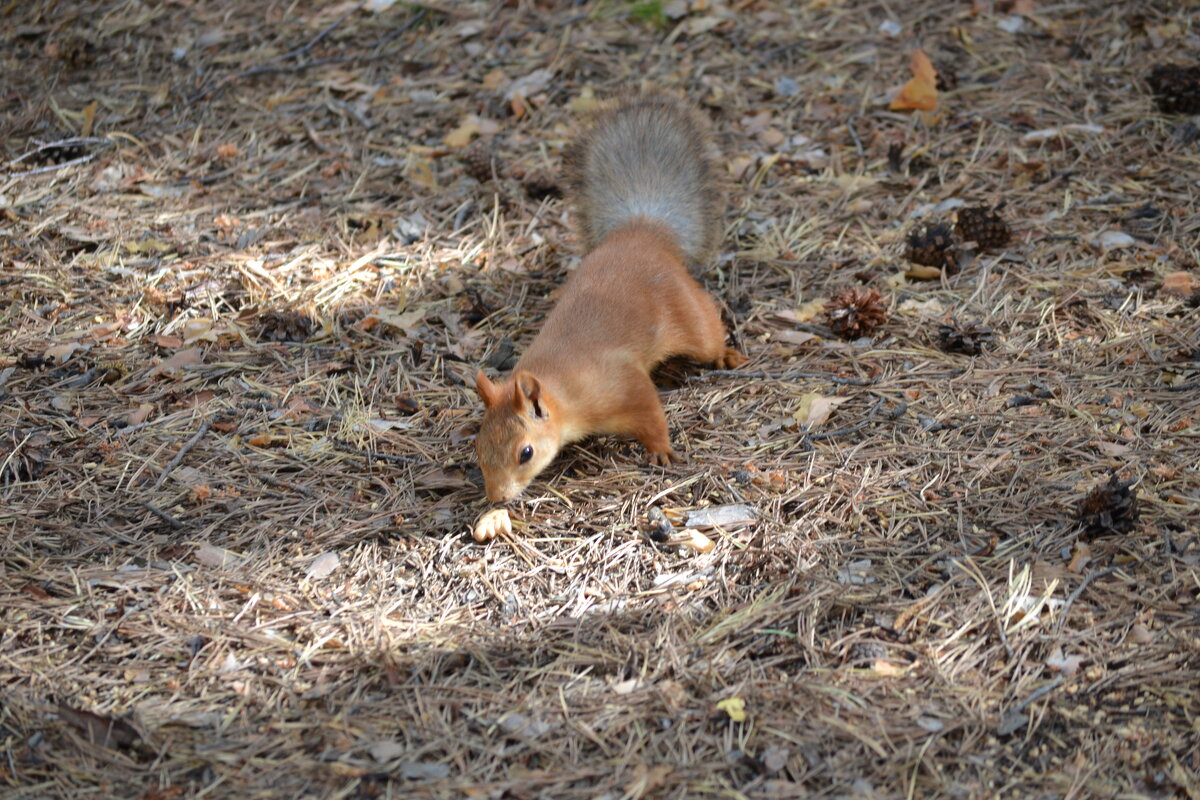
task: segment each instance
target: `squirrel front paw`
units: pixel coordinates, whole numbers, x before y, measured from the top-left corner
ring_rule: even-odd
[[[676,462],[682,461],[681,457],[672,449],[668,449],[664,451],[651,451],[649,454],[650,465],[668,467],[673,461]]]
[[[511,535],[512,527],[510,518],[507,509],[501,508],[496,508],[485,513],[476,524],[472,535],[478,543],[488,541],[499,535]]]

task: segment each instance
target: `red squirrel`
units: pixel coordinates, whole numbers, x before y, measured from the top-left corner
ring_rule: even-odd
[[[678,457],[671,446],[664,412],[650,372],[667,357],[683,356],[721,368],[737,367],[747,359],[726,344],[726,332],[716,302],[688,271],[704,265],[714,256],[723,234],[723,205],[718,158],[706,121],[699,112],[666,95],[646,95],[600,112],[588,132],[568,149],[565,159],[566,183],[586,255],[567,280],[556,305],[508,378],[494,382],[478,370],[475,385],[486,409],[476,443],[489,501],[506,502],[519,494],[554,459],[564,445],[596,433],[632,434],[647,448],[650,464],[666,465]]]

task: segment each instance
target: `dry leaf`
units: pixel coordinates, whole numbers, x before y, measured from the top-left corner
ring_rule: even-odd
[[[1188,298],[1200,291],[1200,280],[1186,270],[1172,273],[1164,278],[1161,289],[1164,293],[1181,298]]]
[[[805,323],[811,321],[824,312],[827,302],[826,298],[819,298],[803,304],[793,312],[792,318],[797,322]]]
[[[1062,648],[1058,646],[1046,660],[1045,664],[1053,670],[1062,672],[1065,677],[1073,677],[1077,672],[1085,659],[1081,655],[1069,656],[1064,656]]]
[[[1069,571],[1075,574],[1081,574],[1086,568],[1093,558],[1091,550],[1085,542],[1079,542],[1075,544],[1072,558],[1067,567]]]
[[[217,335],[213,328],[213,320],[205,317],[198,317],[189,320],[184,324],[181,332],[183,336],[184,342],[189,344],[202,340],[212,342],[217,341]]]
[[[340,559],[336,552],[326,552],[316,557],[309,566],[305,573],[306,577],[315,580],[319,580],[323,579],[332,573],[340,564]]]
[[[44,353],[44,358],[51,359],[60,364],[66,363],[70,358],[81,346],[76,343],[64,343],[48,347]]]
[[[595,96],[594,91],[590,86],[584,86],[579,95],[568,104],[568,108],[574,113],[579,114],[586,114],[591,112],[596,109],[599,103]]]
[[[904,277],[915,280],[935,280],[941,277],[942,273],[941,268],[922,265],[911,265],[903,274]]]
[[[207,567],[223,569],[228,568],[236,568],[242,564],[242,558],[230,551],[204,542],[196,549],[194,556],[199,563]]]
[[[802,331],[790,330],[778,330],[772,332],[771,336],[773,340],[793,345],[801,345],[818,338],[816,334]]]
[[[151,371],[151,376],[164,375],[172,375],[186,367],[202,364],[202,352],[197,347],[177,352],[156,366]]]
[[[797,409],[791,416],[798,424],[807,425],[809,430],[814,430],[827,421],[833,410],[837,406],[848,401],[849,397],[826,397],[813,393],[807,393],[801,397]]]
[[[64,719],[84,733],[90,742],[99,746],[112,749],[131,746],[141,738],[136,730],[127,723],[120,720],[59,704],[57,708],[58,712]]]
[[[890,110],[935,110],[938,104],[937,79],[936,72],[927,55],[921,49],[913,52],[910,67],[914,75],[901,89],[890,105]]]
[[[737,696],[719,701],[716,705],[717,709],[726,713],[733,722],[741,722],[746,719],[745,704],[745,700]]]
[[[480,133],[480,128],[478,124],[478,118],[472,115],[465,118],[458,127],[445,136],[444,142],[447,147],[454,148],[463,148],[470,144],[472,138]]]
[[[1142,623],[1136,623],[1131,628],[1129,636],[1130,640],[1137,644],[1145,645],[1151,643],[1154,637],[1152,632]]]
[[[128,425],[133,426],[138,425],[146,421],[149,417],[154,408],[153,404],[147,403],[143,403],[129,413],[127,417]]]
[[[686,529],[683,533],[686,537],[680,543],[695,550],[700,553],[708,553],[715,547],[715,543],[708,537],[699,531],[694,529]]]
[[[177,336],[161,334],[157,334],[152,338],[156,345],[165,349],[176,349],[184,345],[183,339]]]

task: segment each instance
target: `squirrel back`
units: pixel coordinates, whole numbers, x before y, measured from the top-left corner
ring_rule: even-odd
[[[724,202],[718,160],[719,156],[707,120],[695,109],[665,94],[652,94],[622,101],[596,115],[590,128],[565,152],[564,165],[566,184],[586,252],[591,252],[610,234],[638,217],[659,221],[673,233],[687,263],[694,269],[703,266],[714,257],[723,237]]]

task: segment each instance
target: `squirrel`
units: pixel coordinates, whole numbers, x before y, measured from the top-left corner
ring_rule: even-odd
[[[688,270],[704,266],[715,254],[723,237],[723,203],[717,151],[706,120],[698,111],[669,96],[652,94],[622,101],[598,114],[589,130],[565,151],[564,176],[586,255],[566,281],[558,301],[508,379],[493,382],[479,369],[475,385],[486,409],[475,443],[489,501],[500,503],[514,499],[554,459],[564,445],[594,434],[632,434],[647,448],[650,464],[665,466],[678,458],[670,443],[665,415],[650,373],[657,364],[676,355],[725,369],[744,364],[746,357],[726,344],[726,331],[717,304]]]

